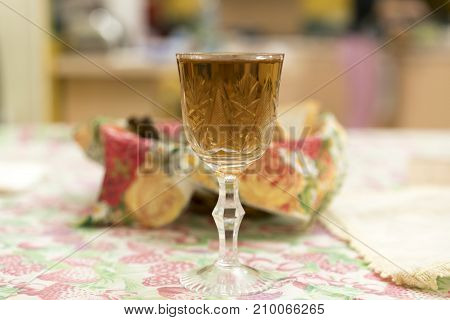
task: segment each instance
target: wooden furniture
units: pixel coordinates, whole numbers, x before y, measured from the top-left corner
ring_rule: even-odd
[[[365,62],[355,67],[347,73],[340,74],[353,64],[348,52],[354,49],[340,39],[325,39],[293,37],[280,37],[271,40],[265,37],[258,43],[236,42],[229,48],[233,51],[273,51],[277,49],[286,53],[280,92],[280,110],[285,110],[303,99],[312,98],[319,101],[325,109],[333,112],[345,126],[383,126],[437,128],[450,128],[450,92],[447,88],[450,80],[450,48],[445,46],[422,48],[412,47],[404,52],[400,59],[395,60],[391,51],[383,49]],[[53,72],[57,102],[55,106],[56,121],[79,122],[97,116],[122,117],[145,114],[161,118],[180,117],[178,76],[174,56],[160,61],[133,50],[126,50],[102,54],[88,54],[88,60],[74,53],[64,53],[57,58]],[[349,54],[351,59],[358,60],[365,55],[366,48],[356,54]],[[359,82],[369,80],[366,87]],[[358,116],[355,112],[363,114]]]
[[[179,97],[178,78],[175,64],[152,62],[131,52],[116,52],[109,54],[96,54],[83,57],[74,53],[61,54],[55,65],[54,74],[57,84],[59,102],[56,106],[59,120],[70,122],[80,122],[96,116],[123,117],[134,115],[138,116],[147,115],[166,118],[173,116],[180,116],[178,105]]]

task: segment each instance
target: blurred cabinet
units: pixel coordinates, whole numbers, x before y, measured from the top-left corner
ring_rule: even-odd
[[[116,52],[114,53],[89,55],[89,60],[73,53],[61,55],[55,66],[55,77],[57,81],[58,95],[58,103],[57,107],[58,120],[69,122],[80,122],[94,117],[103,116],[115,118],[126,117],[132,115],[138,116],[149,115],[160,118],[180,117],[179,104],[179,96],[178,77],[175,63],[153,62],[136,56],[131,53]]]
[[[296,33],[300,28],[300,24],[301,18],[299,0],[280,0],[276,1],[270,0],[226,0],[220,2],[220,14],[221,26],[226,30],[238,30],[250,33],[276,34],[289,33]]]
[[[395,124],[401,127],[430,128],[450,128],[450,48],[443,48],[431,48],[419,50],[415,50],[406,56],[401,67],[400,106]]]
[[[285,110],[303,100],[312,98],[321,102],[323,108],[334,113],[345,126],[367,126],[433,127],[450,128],[450,91],[448,87],[450,80],[450,49],[436,48],[408,50],[400,60],[393,60],[388,51],[382,50],[372,57],[344,72],[374,47],[376,43],[360,46],[342,39],[325,39],[293,37],[279,38],[271,45],[268,37],[259,45],[235,44],[232,51],[272,51],[277,48],[286,53],[280,89],[280,111]],[[62,54],[57,61],[54,72],[58,102],[57,107],[58,120],[73,122],[84,121],[95,116],[126,117],[132,115],[149,115],[160,118],[168,118],[172,115],[180,117],[179,86],[175,58],[159,61],[141,57],[130,51],[88,56],[91,62],[75,54]]]

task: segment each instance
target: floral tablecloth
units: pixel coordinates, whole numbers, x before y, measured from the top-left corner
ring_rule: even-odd
[[[63,126],[40,126],[36,127],[0,127],[0,161],[32,161],[42,164],[46,169],[45,178],[31,190],[17,194],[0,195],[0,298],[7,299],[195,299],[215,297],[201,297],[182,288],[178,281],[178,273],[213,262],[218,245],[216,229],[210,216],[189,211],[169,227],[153,230],[135,229],[120,227],[111,229],[93,228],[77,228],[76,224],[97,196],[103,172],[102,168],[86,159],[70,138],[70,128]],[[357,254],[318,223],[306,232],[301,232],[296,226],[278,217],[245,217],[240,234],[240,258],[245,264],[269,271],[280,279],[272,289],[259,295],[241,298],[252,299],[406,299],[450,298],[448,279],[442,279],[439,292],[427,292],[400,287],[371,272]],[[383,189],[401,185],[405,178],[405,160],[419,148],[424,152],[438,152],[450,139],[450,132],[358,131],[351,131],[350,136],[350,170],[343,192],[348,192],[355,188]]]

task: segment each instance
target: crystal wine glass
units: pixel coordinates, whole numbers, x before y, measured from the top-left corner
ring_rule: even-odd
[[[219,185],[219,198],[212,214],[219,232],[219,257],[214,264],[184,274],[181,278],[181,283],[190,290],[207,295],[237,296],[254,294],[268,289],[273,282],[266,273],[241,264],[238,258],[238,233],[241,221],[245,213],[240,201],[238,191],[238,175],[253,162],[260,158],[271,143],[278,102],[279,85],[284,54],[257,53],[181,53],[176,55],[181,85],[183,121],[186,137],[193,150],[216,174]]]

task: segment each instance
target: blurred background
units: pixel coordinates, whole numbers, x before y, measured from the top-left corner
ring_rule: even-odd
[[[321,102],[323,108],[332,111],[348,127],[450,128],[450,5],[447,0],[130,0],[0,0],[0,123],[57,122],[77,123],[99,115],[118,117],[149,115],[163,119],[179,113],[179,90],[175,53],[186,51],[262,51],[286,53],[280,95],[280,109],[287,108],[309,97]],[[390,42],[391,39],[414,23],[418,24]],[[157,108],[145,96],[150,98],[169,112]],[[423,17],[443,5],[440,9],[422,21]]]

